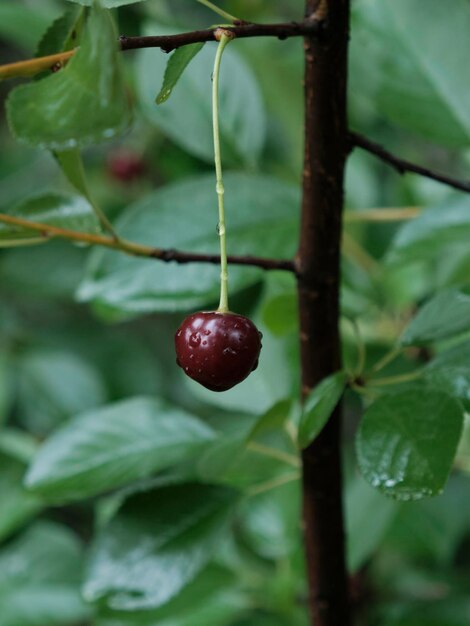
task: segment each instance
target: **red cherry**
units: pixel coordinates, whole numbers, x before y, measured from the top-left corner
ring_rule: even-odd
[[[261,334],[251,320],[244,316],[233,313],[209,312],[198,312],[186,317],[175,334],[175,346],[178,364],[188,376],[212,391],[226,391],[242,381],[257,367],[261,346]]]
[[[122,149],[115,152],[108,157],[107,167],[109,175],[114,179],[123,183],[135,180],[142,176],[145,172],[145,165],[141,156],[129,150]]]

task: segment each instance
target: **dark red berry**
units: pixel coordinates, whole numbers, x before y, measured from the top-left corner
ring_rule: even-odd
[[[142,176],[145,172],[145,165],[141,156],[129,150],[122,149],[115,152],[109,156],[107,164],[108,174],[114,179],[123,183],[135,180]]]
[[[185,318],[175,335],[175,346],[178,364],[188,376],[212,391],[226,391],[242,381],[257,367],[261,346],[261,334],[251,320],[244,316],[233,313],[209,312],[197,312]]]

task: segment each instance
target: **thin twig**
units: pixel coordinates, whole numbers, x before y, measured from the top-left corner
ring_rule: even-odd
[[[63,64],[67,61],[74,55],[76,50],[71,50],[69,51],[32,59],[12,63],[0,66],[0,80],[5,79],[19,77],[25,77],[32,76],[40,72],[49,70],[59,65]]]
[[[403,221],[416,218],[421,214],[422,209],[419,207],[415,207],[403,207],[395,208],[389,207],[365,209],[361,210],[350,210],[345,212],[344,217],[344,223],[367,222],[388,222]]]
[[[298,457],[286,452],[261,444],[251,441],[247,446],[248,450],[280,461],[297,468],[301,467],[300,466],[300,460]]]
[[[380,265],[358,241],[351,236],[347,231],[343,231],[342,236],[342,251],[344,255],[350,258],[360,267],[364,269],[367,273],[378,274],[380,269]]]
[[[313,36],[322,31],[322,22],[313,18],[297,22],[270,24],[247,24],[243,23],[224,27],[233,34],[238,38],[259,37],[276,37],[282,40],[292,37]],[[166,52],[170,52],[175,49],[188,44],[201,42],[216,41],[215,34],[218,27],[165,36],[144,36],[132,37],[122,36],[118,39],[122,51],[145,48],[160,48]],[[40,72],[52,69],[59,64],[63,65],[70,59],[78,48],[74,50],[0,66],[0,79],[12,78],[22,76],[32,76]]]
[[[276,37],[282,40],[292,37],[307,36],[313,37],[323,30],[323,22],[315,19],[306,19],[302,21],[272,24],[242,24],[223,27],[232,32],[236,38],[261,37]],[[120,36],[121,49],[124,50],[157,47],[169,52],[179,47],[189,44],[201,42],[215,41],[215,33],[218,27],[166,36],[150,36],[132,37]]]
[[[258,495],[299,479],[300,477],[299,472],[293,472],[284,474],[275,478],[256,485],[248,489],[247,494],[249,496],[254,496]]]
[[[411,372],[399,375],[387,377],[376,379],[371,379],[367,381],[367,386],[379,387],[399,384],[415,380],[419,378],[422,374],[421,370],[416,370]]]
[[[217,6],[209,0],[196,0],[198,2],[211,10],[228,21],[233,23],[240,22],[239,18],[238,18],[223,10]]]
[[[358,147],[376,156],[383,161],[393,167],[401,174],[408,172],[418,174],[465,192],[470,192],[470,181],[466,181],[454,178],[440,173],[433,170],[395,156],[380,145],[357,133],[350,131],[349,136],[351,145]]]
[[[97,234],[81,232],[62,228],[44,223],[34,222],[18,217],[0,213],[0,222],[39,232],[44,239],[59,238],[105,247],[123,252],[134,256],[143,257],[181,264],[193,262],[216,264],[220,263],[220,254],[207,254],[186,252],[173,249],[167,249],[157,248],[121,239],[117,240],[113,238]],[[281,270],[295,272],[295,266],[293,260],[282,260],[250,256],[234,256],[228,256],[228,262],[234,265],[238,265],[258,267],[265,270]]]
[[[372,371],[375,373],[383,369],[396,358],[403,353],[404,349],[403,347],[394,347],[388,352],[379,360],[376,362],[372,368]]]

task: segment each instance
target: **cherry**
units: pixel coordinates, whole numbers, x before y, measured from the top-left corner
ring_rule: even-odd
[[[244,316],[229,312],[213,312],[198,312],[186,317],[175,334],[175,346],[178,364],[188,376],[212,391],[226,391],[242,381],[257,367],[261,346],[261,334],[251,320]]]
[[[109,174],[113,179],[123,183],[130,182],[139,178],[145,173],[145,165],[141,156],[130,150],[122,149],[115,152],[108,157],[107,168]]]

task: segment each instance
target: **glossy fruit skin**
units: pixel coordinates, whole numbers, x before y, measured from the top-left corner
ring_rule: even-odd
[[[213,312],[197,312],[185,318],[175,334],[175,346],[178,364],[188,376],[212,391],[226,391],[242,381],[257,367],[261,346],[261,334],[251,320],[244,316],[229,312],[225,313]]]

